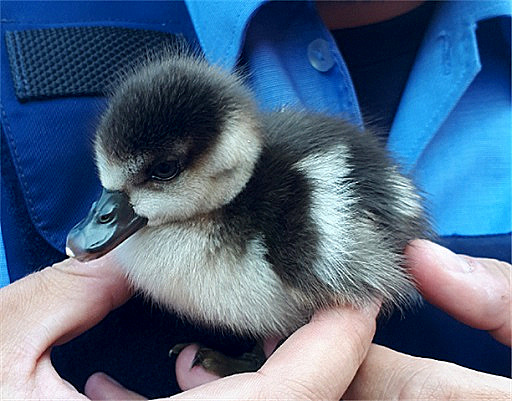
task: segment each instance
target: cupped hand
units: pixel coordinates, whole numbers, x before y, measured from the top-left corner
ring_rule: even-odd
[[[98,323],[107,313],[127,300],[131,293],[128,283],[122,274],[108,258],[104,257],[96,261],[85,263],[80,263],[70,259],[30,275],[5,287],[0,290],[0,386],[0,399],[87,399],[59,376],[51,364],[50,355],[52,346],[69,340]]]
[[[345,307],[317,313],[310,322],[291,335],[269,358],[261,369],[257,372],[239,374],[212,381],[215,377],[209,376],[199,367],[190,368],[194,354],[193,346],[182,351],[178,357],[177,366],[178,381],[182,387],[207,383],[170,398],[173,399],[224,399],[251,400],[264,399],[339,400],[354,377],[370,346],[375,330],[378,307],[372,306],[365,310],[356,310]],[[116,399],[144,399],[139,395],[134,393],[113,382],[103,374],[94,374],[86,384],[86,394],[93,399],[99,400]]]
[[[406,250],[411,270],[425,299],[460,321],[472,327],[487,331],[499,341],[511,346],[511,265],[492,259],[473,258],[455,254],[440,246],[427,241],[416,240]],[[372,345],[368,355],[343,399],[414,399],[447,400],[497,399],[510,400],[512,396],[512,381],[507,378],[482,373],[449,363],[405,355],[377,345]]]
[[[414,357],[372,344],[364,361],[358,366],[374,333],[374,316],[347,309],[319,313],[316,319],[293,334],[269,359],[260,372],[243,374],[219,379],[198,366],[190,368],[197,346],[190,346],[181,352],[176,363],[177,380],[182,389],[193,389],[181,394],[177,398],[284,399],[340,399],[343,393],[343,399],[510,399],[512,384],[510,379],[482,373],[444,362]],[[487,331],[501,342],[510,345],[511,335],[511,304],[510,265],[496,260],[473,258],[455,254],[440,246],[427,241],[416,240],[406,250],[411,271],[417,282],[420,290],[426,299],[465,324]],[[133,393],[101,374],[91,376],[85,390],[94,399],[144,399],[140,395]]]

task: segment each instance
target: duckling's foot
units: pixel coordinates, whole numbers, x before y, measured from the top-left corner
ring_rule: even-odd
[[[191,366],[202,366],[206,371],[222,377],[244,372],[256,371],[264,364],[266,357],[261,346],[258,343],[252,350],[237,357],[230,357],[218,351],[205,347],[200,347],[197,352]],[[191,344],[179,344],[171,349],[170,354],[178,355],[184,348]]]

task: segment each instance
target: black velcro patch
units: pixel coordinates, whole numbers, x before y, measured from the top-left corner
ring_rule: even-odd
[[[6,32],[6,43],[17,99],[22,102],[30,100],[70,96],[93,96],[104,95],[108,90],[114,78],[131,65],[153,53],[168,46],[177,41],[177,35],[156,31],[106,26],[86,26],[14,31]]]

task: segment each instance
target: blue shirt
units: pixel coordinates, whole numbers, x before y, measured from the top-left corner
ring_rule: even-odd
[[[424,192],[436,230],[440,236],[474,236],[507,235],[511,232],[510,97],[510,62],[499,57],[506,49],[488,49],[494,37],[508,38],[509,18],[497,25],[497,29],[479,50],[477,22],[500,16],[510,16],[510,2],[463,1],[441,3],[434,15],[409,78],[389,135],[388,147]],[[208,59],[229,69],[235,68],[240,57],[244,57],[249,73],[249,82],[263,109],[276,109],[284,106],[301,107],[343,116],[359,124],[363,124],[357,98],[349,73],[331,35],[317,15],[312,2],[269,2],[250,0],[238,3],[186,1],[192,22],[176,17],[167,24],[191,37],[196,34]],[[62,252],[66,233],[87,210],[98,186],[86,135],[71,139],[67,133],[76,130],[91,133],[90,115],[83,116],[82,107],[101,107],[102,99],[75,99],[76,106],[69,110],[68,101],[52,100],[58,117],[49,122],[45,105],[34,102],[28,108],[17,105],[8,85],[4,85],[2,126],[6,132],[24,129],[36,130],[46,126],[45,143],[50,143],[51,153],[33,146],[32,138],[11,136],[12,148],[29,149],[15,161],[26,182],[22,187],[34,226],[50,244]],[[34,159],[47,157],[57,167],[53,175],[34,166]],[[154,29],[155,25],[149,15],[140,15],[140,23],[123,23],[124,25]],[[185,11],[180,3],[172,3],[168,14],[179,15]],[[120,13],[110,4],[96,14]],[[52,20],[70,18],[68,14],[60,16],[56,9]],[[68,213],[61,213],[68,203],[77,206]],[[4,67],[2,82],[10,81],[9,73]],[[69,166],[69,160],[82,159],[82,164]],[[73,174],[58,174],[63,165]],[[87,185],[87,189],[77,188],[77,181]],[[20,26],[30,28],[31,24],[27,22]],[[85,12],[76,7],[75,13]],[[71,189],[66,195],[63,187]],[[30,113],[30,120],[22,113]]]
[[[510,1],[450,1],[440,3],[433,16],[408,80],[389,134],[388,148],[423,190],[438,233],[453,249],[480,255],[510,258],[511,207],[510,16]],[[54,3],[38,2],[4,3],[2,7],[2,31],[83,24],[104,24],[182,33],[190,40],[198,40],[209,60],[234,70],[242,58],[249,72],[248,80],[262,108],[300,107],[342,116],[363,125],[356,93],[346,66],[333,38],[318,16],[313,2],[270,2],[245,0],[237,2],[212,1],[160,2],[140,4],[134,2]],[[101,98],[58,98],[21,104],[15,98],[4,45],[2,41],[2,101],[1,116],[2,130],[12,157],[11,172],[19,182],[20,192],[14,204],[2,203],[2,229],[11,281],[40,266],[24,266],[24,255],[32,248],[39,248],[33,244],[16,245],[24,241],[18,218],[5,208],[22,201],[28,210],[25,225],[38,234],[48,247],[55,250],[55,258],[62,257],[66,233],[87,211],[99,188],[92,159],[88,135],[92,134],[94,117],[105,104]],[[432,311],[428,315],[408,316],[406,329],[403,325],[384,342],[403,351],[426,356],[451,358],[456,362],[491,371],[493,365],[471,365],[470,359],[485,359],[491,347],[497,355],[505,355],[506,349],[498,349],[482,336],[475,341],[474,333],[466,336],[460,333],[464,330],[438,312]],[[5,276],[3,249],[0,245],[0,278]],[[432,339],[424,342],[423,327]]]
[[[477,22],[500,16],[511,16],[511,2],[464,1],[442,3],[433,17],[411,73],[390,132],[388,147],[425,193],[436,230],[441,236],[507,234],[511,232],[511,146],[510,61],[500,59],[500,55],[479,47],[477,36]],[[277,108],[290,105],[346,116],[360,123],[361,118],[356,96],[345,64],[330,33],[316,14],[313,3],[276,4],[259,1],[245,1],[243,7],[225,7],[222,13],[214,12],[223,2],[200,3],[191,1],[187,5],[203,49],[210,60],[230,68],[234,67],[240,54],[244,51],[251,74],[251,84],[264,108]],[[334,61],[326,72],[314,67],[315,55],[308,54],[308,47],[316,40],[323,40],[327,45],[319,56]],[[510,19],[503,21],[503,31],[494,33],[506,39]],[[482,45],[490,46],[489,40]]]

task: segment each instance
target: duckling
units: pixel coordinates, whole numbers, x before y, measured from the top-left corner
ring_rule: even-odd
[[[169,54],[146,64],[126,78],[113,95],[96,132],[94,150],[103,193],[86,218],[70,231],[67,241],[67,254],[84,261],[112,252],[135,287],[159,304],[195,322],[257,339],[288,335],[308,321],[317,309],[346,304],[361,307],[372,302],[382,302],[384,308],[407,305],[415,295],[414,284],[404,267],[403,250],[410,239],[424,236],[427,226],[420,197],[411,180],[402,174],[373,134],[339,118],[301,110],[259,111],[251,92],[240,75],[228,73],[193,54]]]

